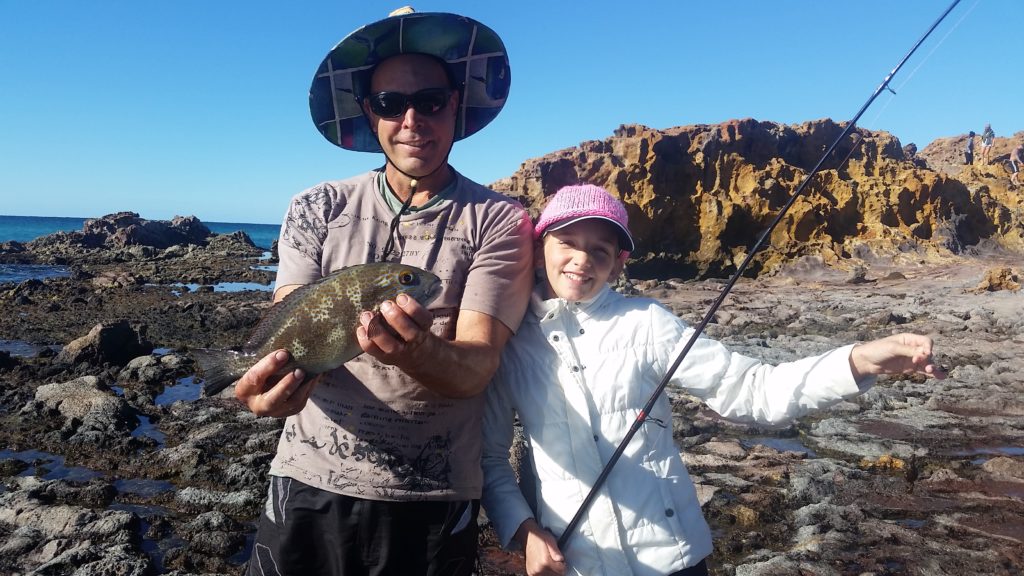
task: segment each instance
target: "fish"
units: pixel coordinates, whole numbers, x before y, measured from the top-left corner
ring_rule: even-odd
[[[240,350],[199,348],[190,350],[203,378],[203,391],[206,396],[214,396],[235,382],[263,357],[277,349],[288,349],[292,358],[277,374],[283,375],[297,368],[304,370],[308,378],[334,369],[363,353],[356,338],[360,312],[367,310],[377,312],[380,304],[405,293],[425,307],[440,295],[442,288],[440,279],[432,273],[416,267],[399,263],[386,262],[356,265],[337,270],[317,281],[297,288],[270,309],[253,330],[248,341]]]

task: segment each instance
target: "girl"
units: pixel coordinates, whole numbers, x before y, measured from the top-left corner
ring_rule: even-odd
[[[711,534],[698,505],[695,489],[672,438],[672,426],[644,426],[632,440],[564,550],[558,550],[557,541],[608,460],[680,350],[692,335],[692,329],[654,299],[625,297],[609,288],[634,248],[623,203],[598,186],[580,185],[559,189],[541,215],[534,230],[536,269],[543,271],[522,326],[505,349],[499,369],[487,392],[483,446],[484,489],[482,503],[504,546],[515,540],[525,549],[527,574],[640,575],[707,575],[704,558],[712,552]],[[772,366],[732,352],[712,339],[700,337],[671,379],[671,384],[696,396],[721,415],[735,420],[773,423],[787,420],[864,392],[875,380],[874,375],[915,371],[944,379],[945,375],[931,360],[932,340],[925,336],[902,334],[859,345],[849,345],[818,356]],[[537,499],[536,517],[521,492],[508,459],[517,412],[530,445]],[[669,399],[662,395],[649,417],[651,421],[671,422]]]

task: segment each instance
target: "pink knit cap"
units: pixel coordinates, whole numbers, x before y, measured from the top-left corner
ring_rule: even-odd
[[[601,187],[588,184],[566,186],[557,191],[542,212],[535,226],[534,233],[535,240],[541,238],[545,232],[559,229],[581,220],[593,218],[605,220],[615,224],[620,234],[620,247],[627,252],[634,251],[634,243],[628,228],[628,217],[623,203]]]

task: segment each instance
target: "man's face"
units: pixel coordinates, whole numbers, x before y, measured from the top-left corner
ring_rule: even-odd
[[[384,118],[374,113],[365,100],[363,103],[364,110],[388,159],[405,173],[415,177],[424,177],[433,173],[446,162],[447,156],[453,142],[458,100],[458,93],[453,90],[445,107],[432,115],[422,113],[412,106],[407,107],[402,114],[393,118]],[[450,89],[447,77],[441,64],[431,57],[415,54],[408,54],[390,58],[378,65],[371,79],[371,93],[396,92],[409,96],[426,89]]]

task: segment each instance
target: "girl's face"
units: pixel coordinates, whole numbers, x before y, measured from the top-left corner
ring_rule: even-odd
[[[558,297],[572,302],[586,300],[596,296],[605,283],[612,281],[622,270],[627,255],[620,250],[618,236],[614,224],[600,219],[586,219],[546,233],[541,240],[542,245],[535,251],[537,268],[542,268],[546,276],[546,298]]]

